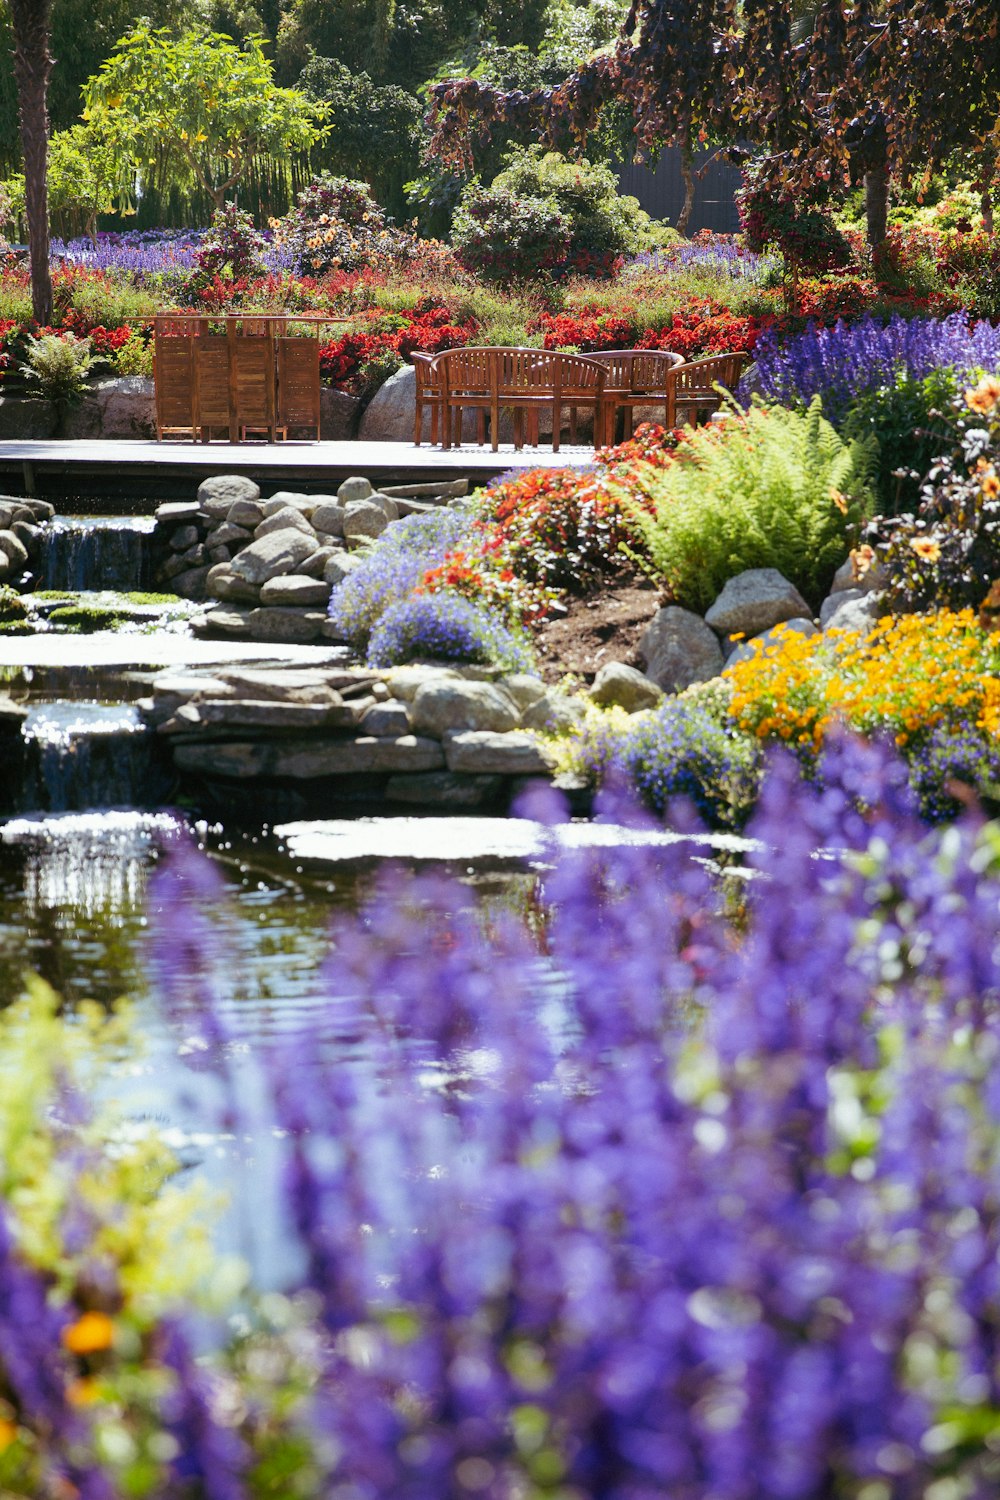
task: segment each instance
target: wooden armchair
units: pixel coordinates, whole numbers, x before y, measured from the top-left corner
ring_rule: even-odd
[[[434,357],[435,372],[439,372],[442,405],[441,443],[444,448],[451,448],[453,440],[461,444],[464,411],[468,409],[476,412],[480,441],[485,442],[485,422],[487,413],[490,417],[492,448],[496,452],[498,445],[499,411],[498,384],[496,373],[498,349],[483,347],[466,347],[445,351]]]
[[[631,350],[600,351],[587,356],[605,367],[604,399],[599,432],[595,430],[595,446],[616,441],[615,429],[619,410],[623,410],[622,440],[632,437],[635,408],[663,405],[663,422],[668,429],[675,425],[670,404],[668,377],[671,371],[684,363],[683,356],[671,351]]]
[[[712,415],[719,405],[718,385],[732,393],[738,383],[743,368],[749,361],[749,355],[742,353],[730,353],[712,356],[683,364],[671,372],[668,378],[668,410],[673,409],[666,425],[674,427],[688,423],[694,427]]]
[[[415,409],[414,446],[420,446],[422,441],[424,408],[430,409],[430,440],[432,445],[443,442],[446,396],[442,370],[436,361],[441,357],[415,350],[410,356],[415,370]],[[482,429],[479,441],[484,441],[485,427],[485,417],[480,411],[479,418]]]

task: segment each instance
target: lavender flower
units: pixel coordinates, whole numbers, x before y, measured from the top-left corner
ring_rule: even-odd
[[[983,321],[971,326],[964,311],[939,319],[906,319],[896,314],[885,324],[870,316],[852,323],[840,319],[829,329],[812,326],[796,338],[780,341],[772,331],[763,333],[755,350],[755,387],[766,399],[805,408],[818,393],[822,399],[825,416],[837,426],[859,395],[891,387],[900,374],[916,381],[944,367],[952,370],[958,380],[972,380],[979,372],[1000,370],[1000,328]],[[740,400],[748,401],[751,393],[745,381],[740,387]]]
[[[530,651],[524,642],[517,639],[492,611],[453,593],[442,591],[429,594],[414,595],[391,606],[381,615],[370,636],[367,659],[371,666],[388,667],[419,659],[441,660],[495,666],[511,671],[528,671],[533,665]]]

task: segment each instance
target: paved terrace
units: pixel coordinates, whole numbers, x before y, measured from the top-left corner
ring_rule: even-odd
[[[469,444],[449,450],[396,442],[304,442],[236,444],[85,440],[0,441],[0,485],[6,493],[32,495],[54,501],[102,499],[102,509],[134,509],[135,499],[154,501],[189,497],[204,478],[224,473],[245,474],[269,489],[294,488],[306,493],[330,493],[348,475],[362,474],[379,484],[406,484],[467,477],[474,486],[508,470],[542,467],[583,467],[594,460],[591,446],[565,446],[556,455],[548,448],[515,450],[511,444],[501,445],[498,452]]]

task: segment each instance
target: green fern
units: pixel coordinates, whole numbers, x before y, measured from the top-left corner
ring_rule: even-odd
[[[729,579],[748,568],[777,568],[817,608],[837,568],[847,555],[851,530],[859,523],[875,471],[877,448],[872,439],[843,440],[823,417],[818,397],[805,412],[753,407],[718,428],[697,429],[677,451],[674,462],[650,485],[655,511],[652,515],[631,504],[631,513],[645,544],[648,570],[667,587],[677,604],[703,613]]]

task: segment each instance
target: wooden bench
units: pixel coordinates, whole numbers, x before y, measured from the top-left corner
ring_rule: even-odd
[[[489,416],[491,450],[498,451],[501,410],[512,411],[515,448],[523,447],[527,422],[528,438],[537,444],[539,415],[546,410],[551,414],[553,452],[559,449],[563,410],[592,409],[596,428],[599,424],[605,377],[603,366],[588,357],[532,348],[470,347],[446,351],[436,356],[427,375],[438,376],[442,405],[442,446],[451,447],[456,431],[460,442],[464,411],[475,411],[482,425]]]
[[[749,355],[742,353],[728,353],[703,358],[677,367],[668,377],[668,418],[666,425],[670,428],[686,424],[694,426],[709,418],[719,406],[718,386],[729,392],[734,392],[743,369],[749,361]]]

